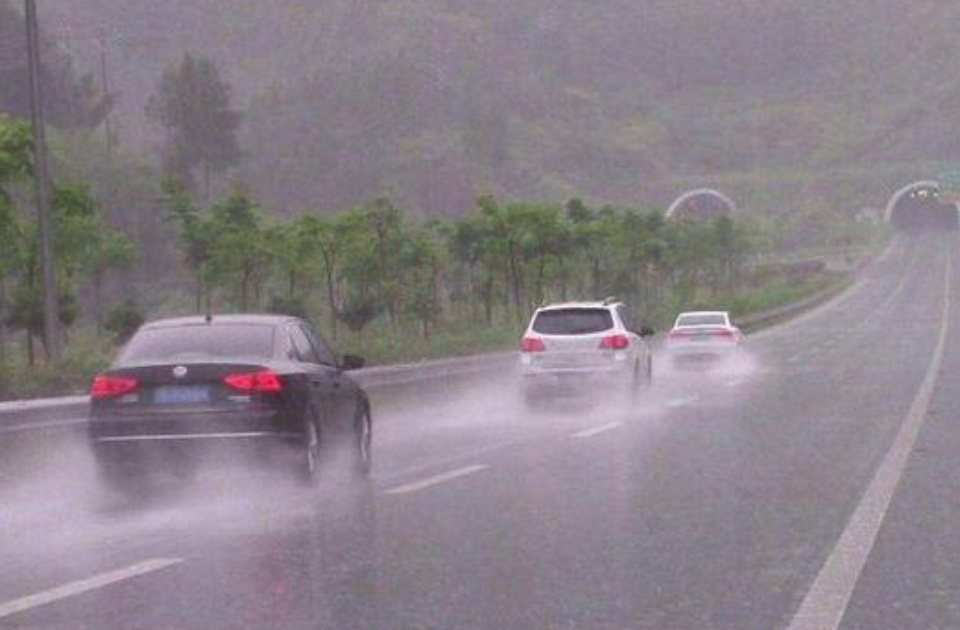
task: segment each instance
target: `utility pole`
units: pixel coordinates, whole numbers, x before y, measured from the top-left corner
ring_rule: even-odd
[[[53,361],[59,360],[61,353],[58,298],[53,250],[54,226],[50,211],[50,187],[47,157],[41,79],[41,70],[36,0],[24,0],[26,24],[30,85],[30,98],[34,156],[34,176],[40,233],[40,248],[43,288],[43,328],[47,358]]]
[[[99,74],[100,92],[101,98],[106,98],[109,93],[109,86],[107,56],[107,44],[108,46],[106,31],[101,27],[98,31],[97,39],[99,55]],[[103,123],[107,149],[111,151],[114,147],[114,138],[110,120],[110,113],[109,109],[105,114]]]

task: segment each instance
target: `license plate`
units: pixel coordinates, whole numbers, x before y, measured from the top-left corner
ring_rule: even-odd
[[[210,401],[210,391],[208,387],[169,386],[171,387],[159,387],[154,390],[154,402],[158,404],[186,404],[205,403]]]
[[[701,342],[710,341],[711,339],[711,335],[705,334],[702,334],[698,335],[693,335],[692,340],[693,341],[697,342]]]

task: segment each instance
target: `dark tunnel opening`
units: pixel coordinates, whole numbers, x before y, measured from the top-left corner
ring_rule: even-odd
[[[957,208],[954,204],[942,202],[939,189],[928,186],[919,186],[902,194],[895,202],[891,213],[890,222],[897,231],[913,233],[957,230],[960,225]]]

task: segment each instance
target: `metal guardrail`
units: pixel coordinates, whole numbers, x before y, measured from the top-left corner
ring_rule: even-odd
[[[64,397],[0,403],[0,435],[31,430],[54,429],[85,423],[89,405],[88,396],[69,396]]]
[[[377,366],[355,371],[350,374],[361,386],[372,392],[427,382],[440,381],[507,368],[512,365],[516,357],[516,352],[493,353],[386,366]],[[86,396],[63,397],[0,403],[0,435],[32,430],[54,430],[86,423],[90,399]]]

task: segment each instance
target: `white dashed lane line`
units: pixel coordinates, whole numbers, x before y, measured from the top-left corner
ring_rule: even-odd
[[[488,465],[470,465],[416,481],[386,490],[385,493],[391,495],[401,495],[416,492],[443,483],[453,480],[488,469]]]
[[[103,573],[84,579],[68,583],[58,587],[4,603],[0,604],[0,619],[4,618],[51,603],[98,589],[129,579],[166,568],[184,562],[182,558],[155,558],[125,568]]]
[[[701,399],[698,397],[686,397],[684,398],[673,399],[666,402],[666,406],[669,408],[677,408],[685,406],[697,402]]]
[[[572,437],[577,438],[587,438],[619,428],[622,424],[619,422],[613,422],[579,431],[572,434]]]

